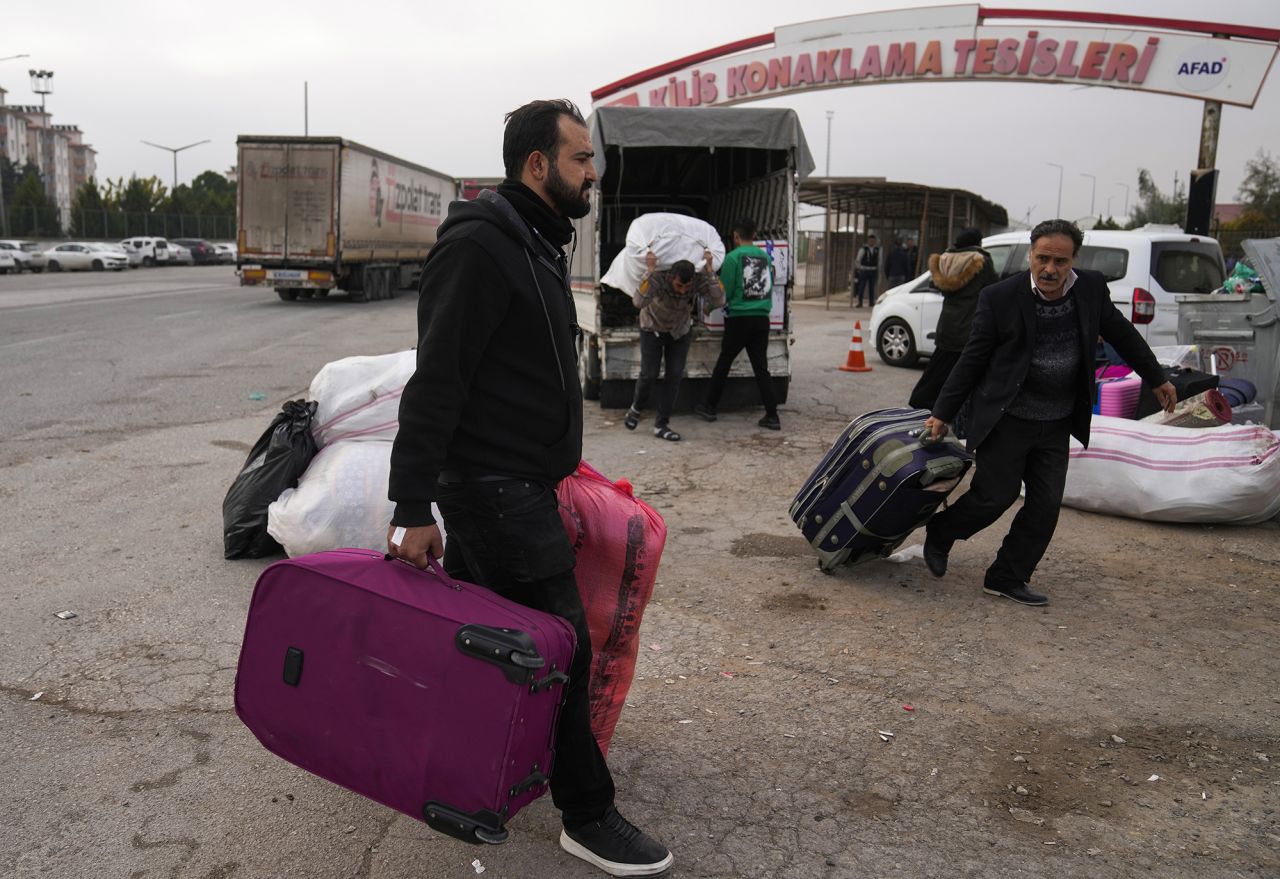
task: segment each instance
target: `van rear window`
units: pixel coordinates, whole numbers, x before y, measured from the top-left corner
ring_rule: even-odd
[[[1216,243],[1200,242],[1159,242],[1153,244],[1153,276],[1162,289],[1171,293],[1208,293],[1222,286],[1224,279],[1224,269],[1220,249]]]
[[[1075,267],[1101,272],[1107,282],[1120,281],[1127,273],[1129,252],[1123,248],[1115,248],[1084,245],[1080,249],[1074,263]]]

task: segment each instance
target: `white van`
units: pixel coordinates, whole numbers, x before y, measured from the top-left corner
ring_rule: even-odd
[[[1113,303],[1139,330],[1152,347],[1176,344],[1178,313],[1175,293],[1209,293],[1221,286],[1226,275],[1220,245],[1214,238],[1187,235],[1175,226],[1148,225],[1136,230],[1085,230],[1083,243],[1074,265],[1101,272],[1107,280]],[[870,323],[870,336],[882,361],[894,366],[910,366],[934,351],[934,335],[943,300],[927,273],[885,292],[877,300]],[[991,254],[995,268],[1002,278],[1028,269],[1029,231],[1000,233],[983,239],[983,247]]]
[[[167,241],[161,238],[141,236],[122,240],[120,244],[130,256],[135,255],[140,257],[142,266],[152,266],[169,262],[170,256]]]

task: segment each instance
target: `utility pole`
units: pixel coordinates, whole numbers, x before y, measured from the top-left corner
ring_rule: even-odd
[[[826,164],[825,176],[830,177],[831,140],[832,119],[835,113],[831,110],[826,110],[827,128]]]
[[[211,142],[207,139],[198,142],[175,148],[164,146],[143,140],[140,142],[160,149],[170,151],[173,155],[173,191],[176,191],[177,183],[177,157],[178,153],[193,147]]]
[[[1057,202],[1057,206],[1055,218],[1061,218],[1061,197],[1063,177],[1063,165],[1052,162],[1046,162],[1046,164],[1057,168],[1059,172],[1059,178]]]
[[[50,192],[50,179],[46,164],[46,154],[48,147],[48,136],[49,120],[46,109],[46,96],[53,92],[52,79],[53,71],[29,69],[32,92],[41,96],[41,120],[42,124],[38,147],[38,167],[47,196],[51,196],[56,210],[57,198],[56,163],[52,180],[52,192]],[[61,216],[58,223],[61,224]]]
[[[304,136],[309,136],[309,82],[304,80]]]

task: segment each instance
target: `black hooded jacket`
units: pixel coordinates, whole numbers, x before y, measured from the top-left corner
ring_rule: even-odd
[[[582,400],[577,368],[577,326],[563,246],[571,239],[572,227],[523,184],[509,182],[475,200],[453,202],[422,272],[418,310],[419,337],[416,370],[404,389],[399,411],[399,429],[392,449],[389,497],[396,505],[392,524],[412,527],[434,522],[430,508],[442,469],[468,477],[498,475],[533,479],[553,485],[577,468],[582,447]]]

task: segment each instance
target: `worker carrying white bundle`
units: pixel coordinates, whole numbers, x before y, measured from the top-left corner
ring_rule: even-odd
[[[670,213],[652,213],[639,216],[629,226],[624,249],[616,256],[600,282],[634,296],[647,269],[645,256],[652,251],[657,258],[657,270],[669,269],[678,260],[686,260],[696,265],[701,265],[708,250],[712,255],[712,271],[718,271],[725,257],[724,244],[715,228],[705,221],[685,215]]]

